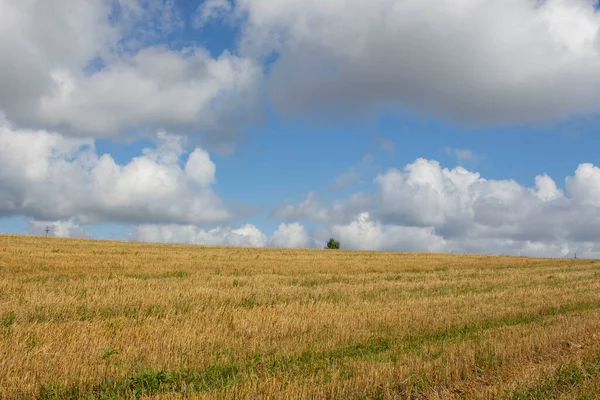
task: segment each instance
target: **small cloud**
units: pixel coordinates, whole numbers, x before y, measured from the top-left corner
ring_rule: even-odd
[[[351,168],[347,171],[335,177],[331,185],[330,186],[330,190],[335,191],[343,191],[347,189],[360,178],[365,169],[369,168],[371,166],[373,159],[373,155],[370,153],[366,153],[361,159],[358,164]]]
[[[232,3],[228,0],[206,0],[198,7],[196,15],[193,21],[194,27],[201,28],[211,22],[224,19],[227,15],[231,13],[233,9]]]
[[[474,161],[480,158],[476,153],[469,149],[460,149],[448,147],[446,147],[446,153],[451,154],[452,154],[457,158],[458,162],[470,161]]]
[[[31,234],[41,236],[48,236],[70,238],[78,238],[93,239],[94,235],[89,232],[79,224],[81,223],[76,218],[71,218],[67,220],[49,221],[40,221],[32,219],[27,219],[28,227],[28,232]]]
[[[351,184],[355,182],[357,178],[357,174],[354,168],[353,170],[348,171],[337,176],[333,181],[331,185],[331,190],[336,191],[342,191],[347,189]]]
[[[370,153],[366,153],[361,159],[359,162],[358,166],[359,168],[366,167],[370,166],[374,158],[372,154]]]
[[[473,160],[477,158],[477,157],[471,150],[467,149],[456,149],[455,152],[456,155],[459,160]]]
[[[298,204],[290,204],[285,201],[279,204],[271,213],[271,217],[289,221],[307,220],[308,221],[326,221],[328,217],[326,209],[317,201],[313,192],[310,192],[304,196]]]
[[[374,135],[373,138],[376,142],[378,142],[382,150],[392,155],[395,151],[395,146],[393,142],[388,138],[382,135]]]

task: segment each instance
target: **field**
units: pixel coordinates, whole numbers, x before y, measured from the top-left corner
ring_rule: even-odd
[[[600,399],[600,262],[590,260],[544,259],[432,254],[405,254],[318,250],[284,250],[207,247],[73,240],[19,236],[0,236],[0,399],[159,398],[243,398],[418,399],[489,398],[502,399]]]

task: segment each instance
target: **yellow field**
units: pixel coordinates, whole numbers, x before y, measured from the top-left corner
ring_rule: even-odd
[[[17,236],[0,236],[0,399],[27,398],[313,398],[349,399],[354,398],[427,398],[600,399],[600,262],[585,260],[552,260],[501,257],[310,250],[249,249],[70,240]]]

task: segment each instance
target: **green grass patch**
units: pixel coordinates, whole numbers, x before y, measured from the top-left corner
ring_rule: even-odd
[[[356,359],[373,357],[390,349],[391,343],[389,339],[377,337],[362,343],[352,344],[344,347],[319,351],[309,347],[297,356],[277,356],[255,353],[242,367],[231,363],[216,364],[201,372],[190,370],[175,370],[171,371],[146,369],[137,373],[131,373],[119,379],[109,378],[87,384],[79,382],[45,384],[39,387],[37,398],[41,400],[58,399],[83,399],[134,398],[172,392],[187,394],[217,390],[227,387],[256,375],[260,376],[292,373],[297,376],[314,376],[333,367],[339,366],[347,359]],[[104,348],[99,356],[104,360],[118,353],[114,349]]]
[[[185,278],[189,276],[191,272],[183,271],[171,271],[160,274],[152,274],[148,273],[134,274],[126,274],[125,277],[129,278],[145,280],[158,279],[181,278]]]
[[[228,364],[212,365],[202,372],[186,370],[176,370],[172,371],[148,369],[116,379],[109,378],[90,384],[82,384],[78,381],[67,384],[59,384],[55,383],[40,386],[36,397],[38,400],[63,399],[69,400],[88,399],[139,398],[143,396],[152,396],[159,393],[174,392],[183,394],[208,391],[227,387],[234,384],[239,378],[239,371],[235,365]]]
[[[253,358],[247,365],[247,369],[253,371],[263,371],[270,374],[290,374],[304,376],[314,376],[321,372],[329,370],[333,367],[343,367],[344,360],[353,359],[363,359],[375,357],[391,349],[392,342],[390,338],[380,337],[374,337],[363,343],[357,343],[338,348],[323,350],[318,350],[311,347],[307,348],[298,355],[290,356],[278,356],[273,358],[269,358],[262,354],[258,353]]]
[[[15,318],[15,313],[13,312],[9,312],[5,314],[4,314],[0,320],[0,326],[7,328],[11,327],[13,325]]]
[[[519,388],[514,392],[510,398],[514,400],[538,400],[559,398],[559,396],[569,394],[576,390],[585,382],[595,378],[600,375],[600,355],[596,356],[582,365],[570,364],[559,366],[551,376],[545,377],[540,380],[532,386],[524,388]]]
[[[314,287],[327,285],[340,283],[347,284],[351,283],[351,280],[336,275],[329,277],[325,278],[305,279],[298,284],[303,287]]]
[[[434,344],[439,342],[456,340],[475,339],[481,331],[498,328],[526,324],[537,323],[542,321],[547,317],[554,316],[600,308],[600,303],[578,303],[580,304],[566,305],[558,307],[552,307],[529,313],[508,315],[495,319],[486,319],[463,325],[448,328],[427,333],[418,332],[404,338],[401,345],[404,350],[415,351],[420,349],[427,344]]]

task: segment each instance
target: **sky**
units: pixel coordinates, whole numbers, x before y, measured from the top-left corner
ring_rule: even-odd
[[[288,248],[322,248],[331,236],[339,240],[343,249],[499,254],[553,257],[600,257],[600,15],[596,0],[319,0],[0,0],[0,233],[44,235],[47,226],[53,236],[153,242]]]

